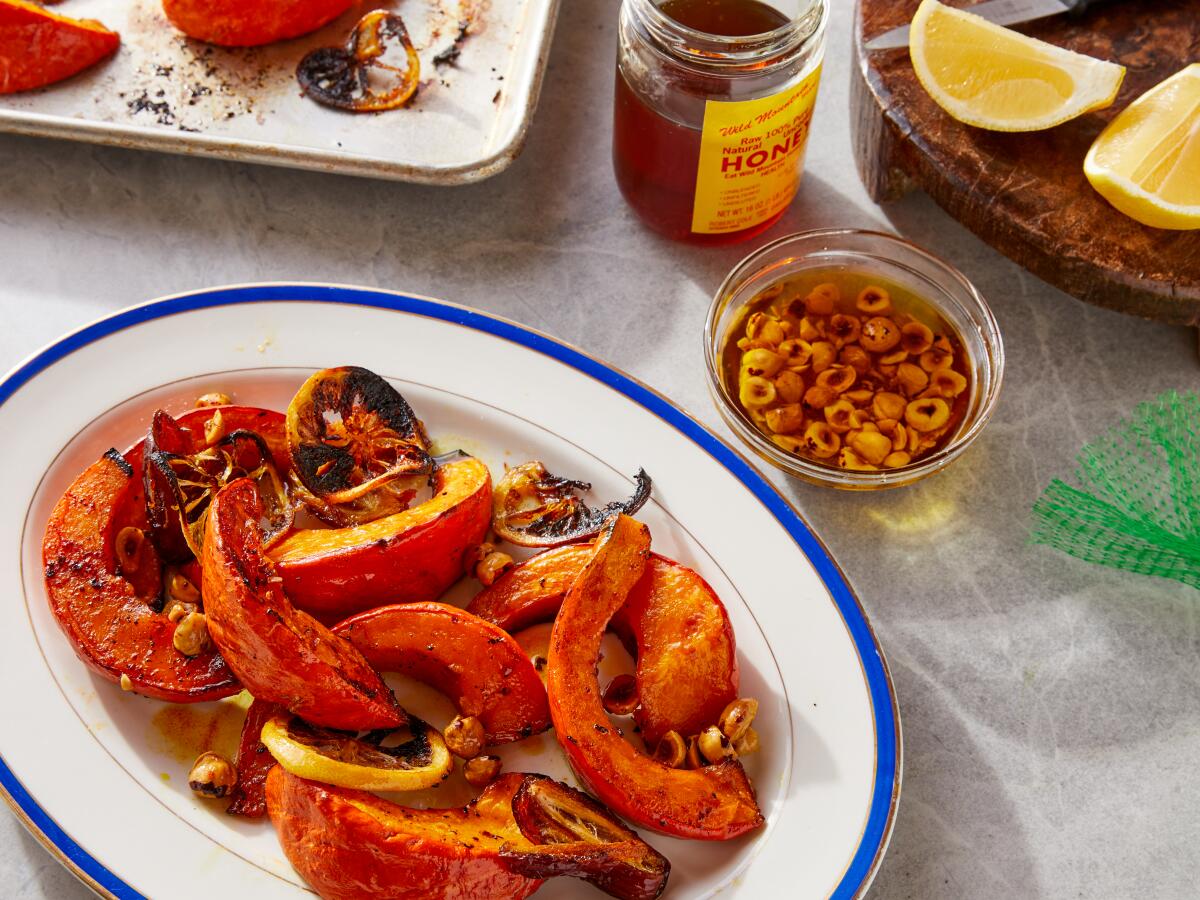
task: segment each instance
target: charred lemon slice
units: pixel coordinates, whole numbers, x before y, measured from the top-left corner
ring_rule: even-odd
[[[255,482],[263,503],[264,516],[259,525],[264,534],[264,546],[270,546],[292,526],[293,512],[285,487],[272,461],[272,455],[264,439],[254,432],[238,429],[201,452],[186,455],[154,450],[147,454],[145,465],[145,486],[149,517],[156,534],[181,532],[189,550],[200,558],[208,512],[213,498],[223,487],[240,478],[248,478]]]
[[[386,380],[365,368],[349,366],[322,370],[307,379],[289,405],[286,423],[289,447],[298,480],[306,491],[304,498],[318,515],[346,524],[403,510],[413,498],[416,490],[433,470],[434,463],[428,452],[428,438],[409,404]]]
[[[299,718],[285,714],[273,717],[263,727],[260,739],[284,769],[299,777],[347,788],[377,791],[413,791],[431,787],[441,782],[452,770],[452,757],[440,733],[419,720],[410,717],[408,728],[394,731],[377,731],[358,737],[351,733],[313,726]]]
[[[589,507],[577,494],[591,488],[590,483],[552,475],[540,461],[531,461],[510,469],[496,486],[493,496],[493,528],[499,537],[519,546],[534,547],[553,547],[595,536],[607,518],[618,513],[632,515],[644,505],[651,493],[651,480],[644,470],[639,469],[635,476],[635,492],[628,500],[611,502],[600,508]]]

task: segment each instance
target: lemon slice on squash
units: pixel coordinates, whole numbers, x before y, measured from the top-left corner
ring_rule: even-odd
[[[1112,104],[1126,71],[1122,66],[1069,51],[1007,29],[968,12],[944,6],[934,0],[923,0],[912,22],[910,32],[910,54],[916,75],[933,100],[955,119],[980,128],[1012,132],[1041,130],[1051,127],[1091,110]]]
[[[313,726],[296,717],[285,715],[274,716],[262,727],[261,740],[282,767],[290,773],[311,780],[348,788],[376,791],[413,791],[431,787],[441,782],[452,769],[452,758],[440,733],[419,720],[410,717],[410,728],[397,731],[372,732],[359,739],[349,733]]]
[[[1200,62],[1187,67],[1146,92],[1122,112],[1103,130],[1090,149],[1084,163],[1084,173],[1095,189],[1120,211],[1144,224],[1163,229],[1200,229]]]

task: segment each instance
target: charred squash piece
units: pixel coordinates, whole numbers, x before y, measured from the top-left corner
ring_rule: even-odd
[[[603,803],[634,824],[677,837],[706,840],[723,840],[737,837],[761,826],[764,821],[752,787],[739,762],[732,758],[700,769],[672,769],[640,752],[613,731],[603,706],[596,672],[602,636],[608,623],[645,572],[651,539],[647,527],[623,515],[609,521],[594,546],[592,556],[567,594],[555,622],[549,650],[547,686],[556,738],[575,772]]]
[[[357,650],[310,616],[292,606],[270,561],[266,558],[257,524],[263,511],[254,483],[243,478],[222,489],[212,501],[203,548],[203,595],[210,633],[228,664],[257,699],[274,702],[314,724],[344,730],[398,729],[408,719],[383,681]]]
[[[317,29],[332,21],[354,5],[354,0],[163,0],[163,10],[173,25],[191,38],[223,46],[256,46],[301,36]]]
[[[734,634],[723,604],[707,582],[692,569],[652,553],[645,571],[609,624],[637,660],[638,705],[633,714],[648,746],[653,746],[669,730],[685,735],[695,734],[716,722],[727,704],[737,698],[739,681]],[[467,610],[511,633],[555,617],[569,588],[585,566],[594,549],[589,544],[548,550],[509,570],[491,586],[480,591]]]
[[[531,848],[512,817],[512,800],[524,777],[518,774],[502,775],[466,808],[418,810],[400,806],[366,792],[324,785],[296,777],[277,766],[267,775],[267,807],[285,854],[302,877],[325,900],[360,900],[365,897],[387,900],[452,900],[477,897],[492,900],[519,900],[532,894],[543,881],[512,873],[500,854],[504,846]]]
[[[131,465],[113,449],[77,477],[54,508],[46,527],[43,543],[46,589],[52,612],[79,657],[101,676],[116,683],[126,676],[133,692],[172,702],[210,701],[236,693],[240,687],[232,671],[215,650],[190,658],[176,650],[173,643],[175,624],[156,610],[161,583],[160,563],[149,538],[138,540],[126,528],[138,529],[144,536],[148,527],[140,484]],[[125,542],[119,553],[126,563],[118,563],[118,538]]]
[[[542,775],[527,775],[512,801],[513,814],[524,836],[538,847],[532,851],[514,847],[503,848],[502,855],[514,871],[533,877],[569,876],[585,880],[619,900],[654,900],[665,890],[670,871],[669,861],[618,820],[612,813],[585,794]]]
[[[230,814],[259,819],[266,814],[265,786],[267,775],[275,764],[275,759],[260,739],[263,725],[284,709],[276,704],[255,699],[247,711],[240,738],[236,762],[237,779],[231,795],[231,801],[226,811]]]
[[[0,0],[0,95],[43,87],[61,81],[86,69],[115,52],[120,42],[119,35],[93,20],[78,20],[55,14],[24,0]]]
[[[534,667],[514,639],[503,630],[457,607],[439,603],[414,603],[381,607],[358,615],[335,626],[333,632],[353,644],[376,670],[398,672],[433,686],[455,702],[462,716],[476,716],[484,727],[489,745],[512,742],[546,730],[550,723],[545,689]]]
[[[362,525],[331,529],[297,529],[270,550],[287,594],[297,606],[325,621],[336,621],[362,611],[397,601],[435,601],[466,572],[466,551],[482,542],[489,524],[491,507],[491,477],[486,465],[472,457],[461,455],[446,460],[438,467],[432,498],[410,509]]]

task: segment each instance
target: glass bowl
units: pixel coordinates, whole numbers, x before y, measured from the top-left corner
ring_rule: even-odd
[[[995,408],[1003,375],[1004,353],[1000,332],[991,310],[974,286],[954,267],[912,243],[885,233],[850,229],[808,231],[783,237],[746,256],[732,271],[716,293],[705,323],[705,354],[711,394],[724,421],[753,452],[781,470],[813,483],[851,490],[880,489],[907,485],[944,469],[967,449],[984,427]],[[966,414],[944,447],[902,467],[872,471],[857,471],[824,464],[785,451],[762,433],[741,407],[724,381],[721,361],[727,340],[743,322],[747,304],[763,290],[808,269],[866,272],[900,285],[927,302],[958,332],[963,344],[971,377]]]

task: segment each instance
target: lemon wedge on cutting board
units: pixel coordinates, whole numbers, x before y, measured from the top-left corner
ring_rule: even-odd
[[[1187,67],[1145,93],[1123,111],[1102,132],[1091,147],[1084,163],[1084,173],[1095,189],[1120,211],[1144,224],[1165,229],[1200,229],[1200,62]]]
[[[910,27],[910,55],[918,80],[935,101],[954,118],[969,125],[997,131],[1033,131],[1052,127],[1090,110],[1111,105],[1126,71],[1123,66],[1069,51],[1003,27],[968,12],[944,6],[934,0],[923,0]]]

